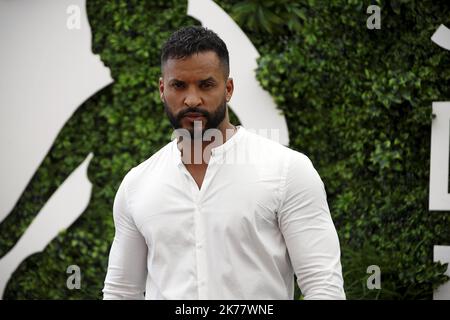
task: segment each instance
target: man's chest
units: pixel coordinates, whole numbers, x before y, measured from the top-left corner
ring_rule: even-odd
[[[218,233],[224,232],[233,233],[236,237],[245,236],[250,231],[256,228],[272,228],[277,226],[276,211],[279,205],[280,198],[279,189],[281,178],[275,174],[261,172],[250,167],[237,170],[216,170],[209,168],[204,174],[203,182],[200,189],[196,183],[194,175],[189,176],[189,172],[181,172],[172,174],[169,179],[159,179],[143,184],[130,195],[130,209],[137,226],[148,242],[162,241],[173,241],[174,244],[193,236],[198,228],[213,230]]]
[[[208,166],[206,165],[185,165],[185,167],[188,172],[195,182],[199,190],[201,189],[206,173]]]

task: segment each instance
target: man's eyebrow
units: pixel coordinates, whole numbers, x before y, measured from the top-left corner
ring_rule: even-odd
[[[174,78],[172,79],[171,80],[170,78],[169,83],[177,82],[178,83],[184,83],[184,81]]]
[[[199,81],[199,83],[215,82],[217,81],[211,76],[207,78]]]

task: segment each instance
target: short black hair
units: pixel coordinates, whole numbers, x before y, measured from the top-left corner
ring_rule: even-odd
[[[182,59],[197,53],[212,51],[216,53],[224,69],[226,78],[228,78],[229,72],[229,54],[225,42],[213,31],[201,26],[188,26],[175,31],[163,45],[161,53],[161,67],[162,71],[165,63],[170,59]]]

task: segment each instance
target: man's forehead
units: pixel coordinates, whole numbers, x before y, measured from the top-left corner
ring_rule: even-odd
[[[178,59],[174,58],[169,58],[164,64],[163,69],[164,75],[170,77],[179,76],[191,74],[196,74],[201,75],[206,78],[212,76],[217,78],[217,74],[223,72],[223,67],[221,64],[220,60],[215,52],[207,51],[209,52],[204,52],[196,53],[192,55]],[[205,74],[209,74],[206,77]]]

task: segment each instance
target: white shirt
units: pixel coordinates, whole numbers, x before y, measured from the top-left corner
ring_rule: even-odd
[[[323,182],[307,156],[249,131],[240,125],[238,131],[222,145],[212,149],[211,158],[200,190],[181,160],[181,154],[174,139],[147,160],[128,172],[118,190],[114,203],[113,212],[116,231],[110,254],[104,289],[104,299],[144,299],[161,299],[294,299],[294,272],[305,299],[345,299],[341,266],[339,241],[328,207]]]

